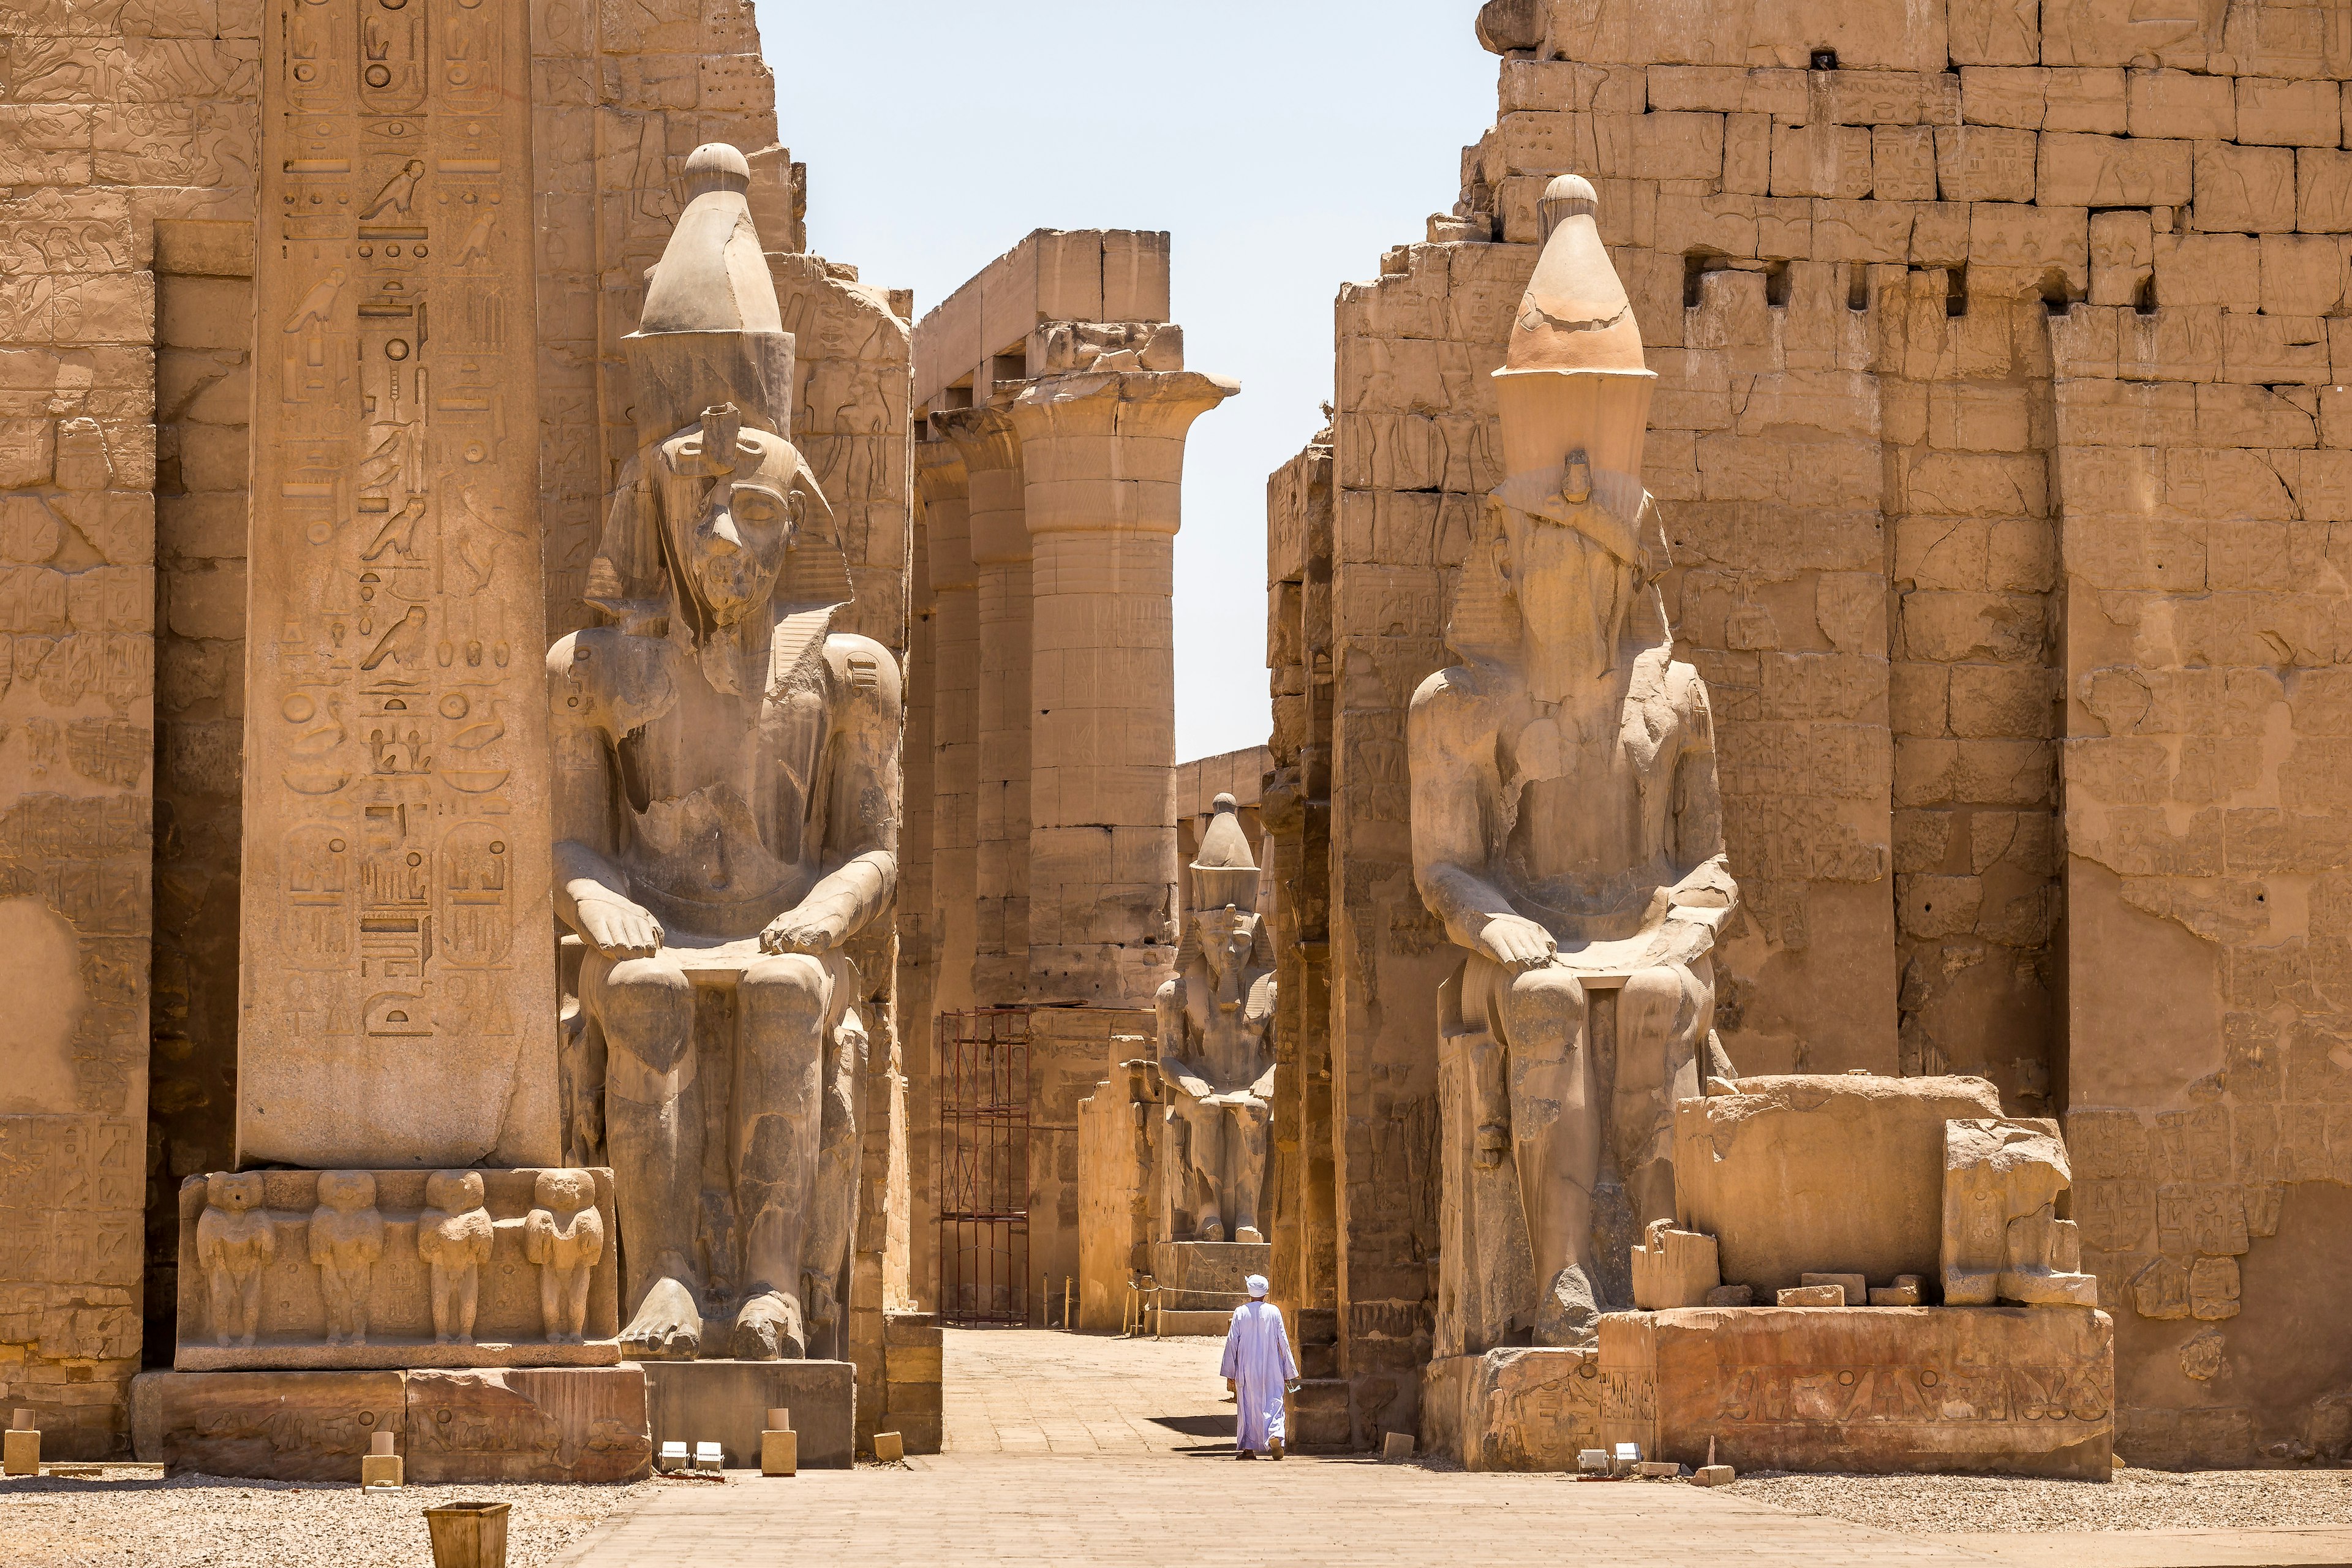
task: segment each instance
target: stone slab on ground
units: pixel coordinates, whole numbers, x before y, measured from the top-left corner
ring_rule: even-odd
[[[356,1483],[373,1435],[392,1431],[413,1484],[470,1484],[500,1481],[627,1482],[644,1479],[651,1469],[644,1374],[635,1363],[619,1367],[415,1371],[152,1373],[135,1379],[132,1392],[134,1444],[141,1458],[160,1460],[170,1472],[268,1480]]]
[[[850,1468],[855,1455],[855,1371],[848,1362],[811,1360],[767,1362],[708,1360],[645,1363],[652,1441],[719,1442],[729,1468],[758,1468],[768,1408],[789,1407],[793,1430],[799,1434],[797,1462],[801,1469]]]
[[[1580,1451],[1601,1444],[1601,1382],[1596,1351],[1556,1348],[1506,1348],[1478,1355],[1439,1358],[1423,1373],[1420,1437],[1424,1451],[1445,1456],[1474,1471],[1575,1472]]]
[[[2088,1308],[1906,1308],[1709,1309],[1605,1315],[1600,1325],[1602,1440],[1638,1442],[1646,1455],[1695,1466],[1706,1463],[1711,1439],[1720,1461],[1741,1470],[1980,1472],[2106,1480],[2113,1469],[2114,1325],[2105,1314]]]

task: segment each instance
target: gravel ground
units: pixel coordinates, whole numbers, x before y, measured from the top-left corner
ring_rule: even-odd
[[[655,1486],[709,1484],[654,1481],[625,1485],[507,1485],[408,1488],[363,1495],[355,1485],[247,1481],[195,1476],[163,1479],[154,1471],[109,1467],[103,1479],[16,1479],[0,1481],[0,1561],[16,1568],[427,1568],[432,1561],[423,1508],[460,1499],[509,1501],[509,1568],[542,1568],[627,1500]]]
[[[1758,1472],[1739,1478],[1728,1491],[1794,1513],[1825,1516],[1905,1533],[2183,1530],[2352,1524],[2352,1470],[2161,1472],[2133,1468],[2120,1470],[2113,1483],[1980,1477],[1810,1475]]]

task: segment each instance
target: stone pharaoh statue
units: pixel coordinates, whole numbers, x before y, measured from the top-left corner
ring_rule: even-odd
[[[1468,1084],[1478,1168],[1514,1164],[1537,1291],[1522,1323],[1539,1343],[1574,1343],[1589,1336],[1596,1310],[1594,1192],[1612,1146],[1635,1223],[1673,1215],[1672,1103],[1729,1068],[1713,1037],[1712,946],[1738,896],[1726,863],[1708,693],[1695,669],[1675,660],[1655,580],[1667,563],[1656,507],[1641,485],[1641,451],[1652,383],[1630,304],[1597,233],[1592,186],[1573,175],[1553,181],[1542,202],[1546,241],[1497,377],[1507,480],[1493,493],[1495,529],[1466,567],[1448,641],[1464,662],[1430,677],[1411,703],[1409,734],[1414,875],[1423,900],[1468,957],[1440,1004],[1446,1030],[1475,1039]],[[1591,1016],[1594,994],[1618,986],[1614,1085],[1599,1082]]]
[[[748,164],[732,147],[703,145],[685,163],[688,205],[649,282],[639,331],[627,338],[638,452],[622,473],[586,596],[611,623],[562,639],[547,658],[557,767],[555,908],[587,945],[577,986],[588,1079],[602,1054],[604,1141],[614,1171],[630,1353],[691,1358],[704,1350],[704,1313],[732,1311],[731,1354],[756,1359],[803,1356],[817,1328],[838,1327],[856,1193],[856,1094],[866,1044],[845,943],[888,905],[895,889],[900,679],[895,658],[878,643],[830,630],[853,592],[824,497],[788,436],[794,354],[747,206]]]
[[[1197,1241],[1262,1242],[1256,1209],[1264,1180],[1275,1067],[1268,1035],[1276,996],[1273,955],[1257,906],[1259,873],[1230,795],[1219,795],[1192,875],[1192,906],[1179,949],[1176,974],[1156,993],[1161,1075],[1167,1097],[1165,1124],[1178,1147],[1168,1150],[1168,1222],[1172,1239],[1188,1222]]]

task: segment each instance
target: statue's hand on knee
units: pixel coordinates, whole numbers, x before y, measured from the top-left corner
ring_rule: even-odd
[[[762,952],[771,954],[796,953],[821,956],[839,949],[848,938],[848,919],[837,911],[803,906],[781,914],[761,931],[759,941]]]
[[[651,957],[659,952],[665,938],[664,929],[654,916],[633,901],[614,895],[578,899],[576,906],[583,937],[604,956],[615,961]]]
[[[1474,1160],[1477,1168],[1490,1170],[1498,1167],[1509,1147],[1509,1131],[1502,1123],[1488,1121],[1478,1127]]]
[[[1495,916],[1477,933],[1478,947],[1496,963],[1517,972],[1549,965],[1558,955],[1557,941],[1546,928],[1535,921],[1514,914]]]

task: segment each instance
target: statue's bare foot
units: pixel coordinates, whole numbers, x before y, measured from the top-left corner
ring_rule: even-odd
[[[1215,1215],[1209,1215],[1202,1218],[1197,1227],[1197,1238],[1202,1242],[1214,1243],[1223,1241],[1224,1237],[1223,1226],[1221,1218]]]
[[[1262,1244],[1265,1238],[1262,1234],[1255,1226],[1249,1225],[1241,1225],[1236,1227],[1234,1238],[1237,1243],[1253,1244]]]
[[[1598,1309],[1592,1285],[1580,1266],[1571,1263],[1562,1268],[1538,1305],[1533,1334],[1537,1345],[1559,1348],[1589,1348],[1597,1343]]]
[[[635,1315],[619,1337],[625,1354],[634,1359],[691,1360],[698,1356],[703,1335],[703,1323],[691,1289],[676,1279],[658,1279],[647,1292]]]
[[[769,1291],[747,1301],[737,1318],[733,1337],[733,1353],[741,1360],[804,1359],[807,1345],[800,1304],[791,1295],[779,1291]]]

